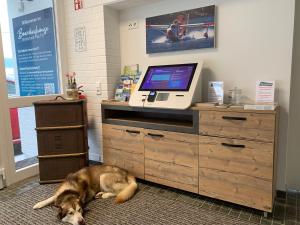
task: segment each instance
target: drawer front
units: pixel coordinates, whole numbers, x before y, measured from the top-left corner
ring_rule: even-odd
[[[83,109],[84,106],[81,104],[75,103],[77,104],[71,104],[57,105],[53,104],[47,105],[35,105],[36,125],[38,127],[53,127],[68,126],[81,125],[85,124],[85,121]]]
[[[144,131],[145,133],[144,141],[145,145],[145,158],[154,160],[162,162],[170,163],[176,165],[185,166],[191,168],[198,168],[198,135],[178,133],[174,132],[170,132],[153,130],[148,130],[148,129]]]
[[[213,111],[201,111],[200,113],[199,128],[200,134],[206,135],[226,137],[233,138],[238,138],[255,140],[267,142],[274,142],[275,122],[275,114],[246,113],[225,112]]]
[[[84,137],[84,132],[83,128],[81,129],[58,130],[38,131],[37,132],[38,148],[38,152],[40,156],[46,155],[65,154],[76,153],[80,153],[87,152],[87,150],[85,146]]]
[[[258,178],[262,178],[271,181],[273,177],[273,155],[274,143],[267,143],[251,141],[240,140],[234,139],[222,138],[203,136],[199,136],[199,167],[218,170],[250,176]]]
[[[235,203],[265,211],[270,212],[272,211],[273,200],[272,199],[272,182],[262,179],[260,179],[240,174],[236,174],[223,171],[213,170],[212,169],[200,168],[199,171],[199,194]]]
[[[139,178],[144,179],[144,145],[143,140],[144,138],[143,129],[141,128],[113,125],[107,124],[103,124],[103,158],[105,164],[114,165],[124,169],[131,173],[133,175]]]
[[[171,132],[144,129],[145,137],[144,136],[145,151],[145,179],[165,185],[193,192],[198,192],[198,135],[186,134]]]
[[[103,154],[104,158],[104,163],[108,165],[112,165],[117,166],[126,170],[130,173],[136,177],[143,179],[144,179],[144,155],[141,154],[129,153],[121,150],[105,147],[104,148]]]
[[[82,155],[84,156],[73,157],[75,156],[70,157],[54,158],[39,158],[40,181],[44,183],[65,179],[68,174],[71,173],[75,172],[84,167],[87,166],[87,160],[86,155]]]
[[[177,165],[170,163],[166,163],[152,160],[148,159],[145,159],[145,179],[149,181],[180,189],[196,193],[198,193],[198,168],[190,168],[183,166]]]
[[[143,129],[134,127],[121,126],[115,125],[104,124],[102,125],[103,137],[103,144],[104,148],[111,148],[124,151],[125,152],[131,153],[140,154],[144,155],[144,145],[143,140],[144,138]]]

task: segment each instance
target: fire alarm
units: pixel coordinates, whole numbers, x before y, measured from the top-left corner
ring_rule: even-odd
[[[83,1],[81,0],[74,0],[74,4],[75,10],[78,10],[83,8]]]

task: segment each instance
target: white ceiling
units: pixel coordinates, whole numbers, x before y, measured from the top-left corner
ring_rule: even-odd
[[[153,3],[163,1],[161,0],[105,0],[103,1],[104,5],[111,7],[115,9],[120,10],[126,9],[139,6]]]

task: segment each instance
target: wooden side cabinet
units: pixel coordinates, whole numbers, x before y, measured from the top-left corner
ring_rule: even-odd
[[[102,102],[103,142],[104,163],[118,166],[127,170],[137,177],[146,180],[168,186],[246,206],[268,212],[272,212],[275,195],[276,176],[277,136],[278,109],[271,111],[253,111],[236,108],[223,109],[215,107],[206,107],[196,106],[188,110],[176,110],[133,108],[124,103],[108,102]]]
[[[68,100],[54,100],[52,101],[39,101],[34,103],[36,120],[36,127],[38,147],[38,153],[40,176],[40,183],[51,183],[63,181],[68,174],[76,171],[88,165],[88,152],[87,129],[87,123],[86,102],[82,100],[66,101]]]
[[[211,109],[199,109],[199,128],[199,194],[208,196],[254,208],[267,212],[272,211],[275,194],[276,176],[276,160],[277,154],[276,149],[278,110],[272,111],[246,111],[242,109],[220,109],[215,107]]]

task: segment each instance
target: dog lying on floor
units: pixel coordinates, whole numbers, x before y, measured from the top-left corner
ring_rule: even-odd
[[[39,209],[48,205],[53,204],[59,209],[58,218],[64,222],[70,223],[74,225],[84,225],[85,221],[83,217],[84,204],[95,198],[107,198],[116,196],[115,201],[117,203],[122,203],[128,200],[134,195],[137,188],[136,180],[134,176],[128,174],[128,172],[115,166],[97,165],[95,166],[87,167],[80,170],[67,176],[66,180],[60,185],[52,197],[49,198],[34,205],[33,209]]]

